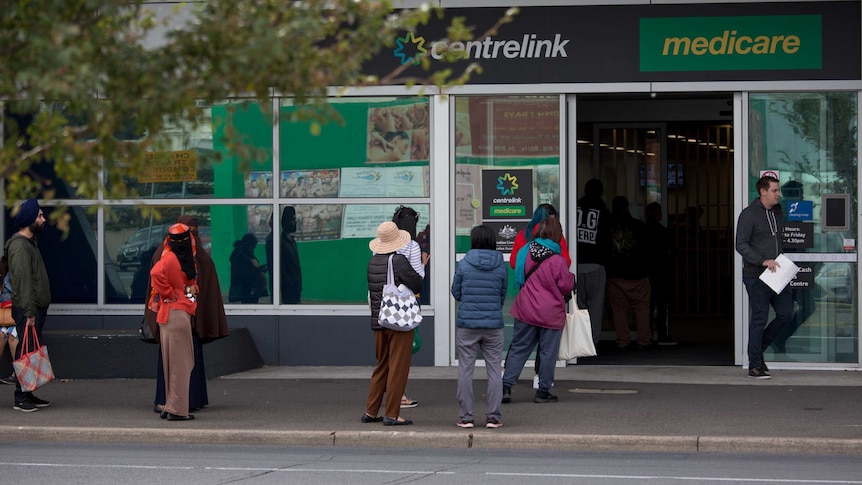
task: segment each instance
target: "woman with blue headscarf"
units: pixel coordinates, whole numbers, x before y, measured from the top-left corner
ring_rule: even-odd
[[[554,369],[559,349],[561,333],[566,321],[566,304],[575,286],[575,277],[568,269],[569,265],[561,253],[562,227],[554,215],[539,223],[534,240],[520,250],[516,256],[515,283],[520,289],[510,312],[515,317],[512,341],[503,376],[503,403],[511,402],[511,388],[516,383],[526,361],[533,350],[538,345],[537,355],[539,380],[534,402],[539,403],[556,402],[558,398],[550,393],[554,378]]]
[[[516,269],[516,256],[523,247],[534,239],[539,224],[551,216],[555,216],[559,219],[559,215],[553,205],[549,204],[540,204],[535,210],[532,219],[524,230],[518,232],[515,238],[512,249],[510,259],[510,265],[512,269]],[[560,252],[570,266],[571,264],[571,258],[568,251],[565,237],[562,237],[560,244]]]

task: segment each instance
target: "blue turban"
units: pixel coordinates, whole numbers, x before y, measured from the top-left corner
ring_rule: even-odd
[[[40,207],[36,199],[31,198],[22,203],[15,218],[15,224],[17,228],[21,228],[28,227],[34,223],[37,219]]]

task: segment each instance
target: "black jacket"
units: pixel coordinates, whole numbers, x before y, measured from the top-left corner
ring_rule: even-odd
[[[384,330],[378,323],[378,318],[382,297],[383,287],[387,282],[388,261],[390,254],[394,254],[393,261],[393,274],[396,285],[403,284],[416,294],[422,290],[422,278],[412,267],[405,256],[393,253],[387,254],[374,254],[369,262],[367,274],[371,314],[371,325],[373,330]]]

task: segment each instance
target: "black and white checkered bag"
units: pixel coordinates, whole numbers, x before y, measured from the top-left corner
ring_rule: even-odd
[[[378,321],[382,327],[397,331],[411,331],[421,323],[422,319],[419,306],[414,293],[403,285],[395,285],[392,264],[393,255],[390,255],[388,263],[387,282],[383,287],[381,303]]]

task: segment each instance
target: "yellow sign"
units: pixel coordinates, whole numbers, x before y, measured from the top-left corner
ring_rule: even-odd
[[[197,180],[196,165],[196,152],[189,150],[183,151],[151,152],[146,153],[148,162],[142,173],[138,178],[139,182],[143,183],[166,182],[187,182]]]

